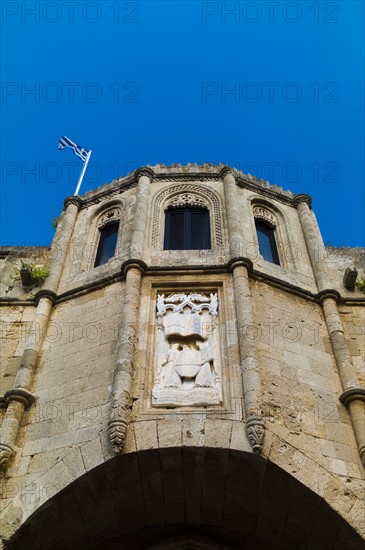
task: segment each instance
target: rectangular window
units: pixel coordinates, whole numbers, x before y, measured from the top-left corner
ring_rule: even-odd
[[[176,250],[211,249],[209,213],[208,209],[190,207],[192,208],[171,208],[166,211],[165,228],[164,249]]]
[[[280,263],[277,249],[275,239],[274,229],[268,225],[258,220],[255,220],[259,249],[260,253],[266,261],[280,265]]]
[[[100,230],[100,235],[97,253],[95,262],[94,267],[102,265],[108,262],[115,254],[119,225],[118,223],[114,223],[105,227]]]

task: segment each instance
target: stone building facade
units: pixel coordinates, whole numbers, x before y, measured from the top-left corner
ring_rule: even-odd
[[[364,295],[355,285],[356,274],[364,278],[364,249],[325,249],[311,206],[309,195],[295,195],[223,165],[156,166],[143,168],[81,197],[67,197],[51,248],[12,248],[1,253],[2,357],[2,433],[0,447],[2,501],[0,520],[4,548],[29,549],[184,549],[293,549],[365,549],[364,506],[365,415],[364,366]],[[19,276],[20,261],[48,266],[49,274],[40,287]]]

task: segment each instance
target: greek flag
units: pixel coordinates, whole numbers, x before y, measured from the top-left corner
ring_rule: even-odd
[[[86,161],[87,157],[87,156],[90,151],[83,148],[75,143],[67,137],[65,136],[64,136],[59,139],[58,145],[58,149],[61,150],[65,148],[66,147],[71,147],[76,155],[84,162]]]

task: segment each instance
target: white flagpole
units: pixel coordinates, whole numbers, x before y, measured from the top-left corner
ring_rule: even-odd
[[[86,171],[87,166],[92,152],[92,150],[89,150],[88,154],[83,166],[78,182],[74,195],[75,196],[77,196],[79,192],[84,175]]]

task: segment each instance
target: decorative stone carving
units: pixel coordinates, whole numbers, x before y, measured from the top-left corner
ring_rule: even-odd
[[[198,195],[190,193],[183,193],[173,197],[168,203],[168,207],[178,207],[187,205],[205,207],[206,204],[202,197]]]
[[[253,208],[253,214],[256,220],[257,219],[261,219],[267,224],[272,227],[276,227],[277,223],[276,219],[273,213],[268,209],[260,205],[255,205]]]
[[[15,451],[8,445],[4,443],[0,443],[0,469],[6,468],[12,457],[15,453]]]
[[[155,378],[152,393],[152,405],[156,407],[171,407],[217,405],[222,403],[221,366],[220,361],[217,316],[218,305],[217,294],[210,293],[210,297],[197,293],[176,293],[165,298],[165,294],[157,295],[157,318],[156,359]]]
[[[213,245],[221,247],[223,242],[222,235],[222,226],[219,200],[214,192],[204,186],[188,184],[181,184],[169,187],[160,192],[154,203],[153,214],[152,241],[152,248],[161,248],[161,233],[162,229],[161,216],[165,207],[164,201],[167,200],[167,205],[174,205],[175,197],[177,202],[181,200],[179,197],[183,197],[191,196],[196,201],[199,199],[198,205],[206,207],[210,211],[211,215],[213,235]],[[184,201],[184,205],[193,203]],[[178,203],[176,206],[180,206]]]
[[[265,424],[263,420],[259,417],[252,417],[247,421],[246,425],[246,429],[247,435],[254,452],[259,453],[262,451],[262,444],[264,439],[265,433]]]
[[[118,208],[110,208],[101,216],[98,222],[98,228],[101,229],[113,223],[115,223],[119,222],[120,218],[120,209]]]
[[[109,438],[115,452],[116,453],[121,453],[122,451],[127,432],[128,424],[126,420],[111,420],[108,425],[108,432]]]

